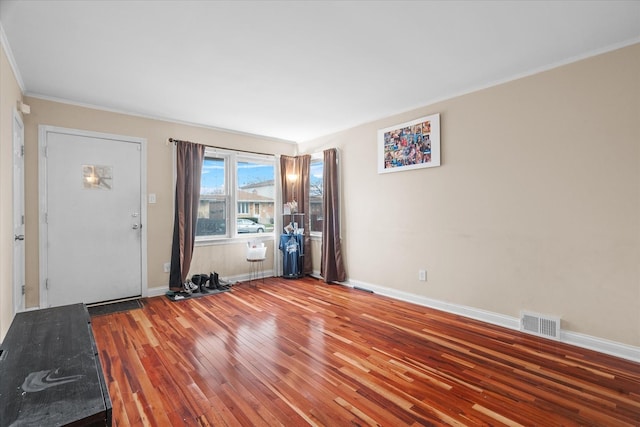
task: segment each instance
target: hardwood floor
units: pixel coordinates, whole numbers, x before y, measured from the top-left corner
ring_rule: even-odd
[[[160,425],[245,426],[441,425],[640,426],[640,364],[608,356],[388,298],[311,279],[289,280],[274,278],[256,287],[240,284],[230,292],[175,303],[164,297],[145,299],[143,309],[92,318],[92,325],[113,403],[114,426]]]

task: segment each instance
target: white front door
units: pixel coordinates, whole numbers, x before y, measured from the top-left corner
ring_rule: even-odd
[[[46,296],[45,306],[57,306],[80,302],[91,303],[142,296],[143,272],[143,232],[145,213],[143,209],[142,141],[114,136],[74,131],[57,130],[45,132],[46,198],[44,217],[46,236],[46,267],[42,286]]]
[[[13,229],[14,234],[13,253],[14,312],[24,311],[25,262],[25,227],[24,204],[24,128],[22,120],[16,111],[14,111],[13,122]]]

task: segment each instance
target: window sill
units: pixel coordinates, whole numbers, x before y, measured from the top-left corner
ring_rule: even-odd
[[[206,246],[229,245],[241,243],[245,243],[250,240],[255,240],[267,242],[268,241],[274,241],[275,237],[274,233],[248,233],[245,235],[239,235],[232,237],[219,237],[203,238],[196,240],[194,245],[195,247]]]

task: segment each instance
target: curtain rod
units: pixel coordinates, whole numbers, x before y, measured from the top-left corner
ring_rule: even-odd
[[[236,149],[228,148],[227,147],[213,146],[204,144],[200,144],[210,148],[217,149],[232,151],[253,154],[269,156],[274,156],[275,158],[275,154],[269,153],[265,153],[253,151]],[[184,142],[189,143],[198,144],[200,143],[196,143],[191,141],[181,140],[169,137],[168,142],[173,143]]]

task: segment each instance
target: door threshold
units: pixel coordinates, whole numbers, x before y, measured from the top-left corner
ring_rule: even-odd
[[[128,298],[117,299],[99,302],[87,304],[85,304],[88,308],[93,307],[101,306],[111,304],[141,299],[142,297],[140,294],[139,296],[127,297]]]

